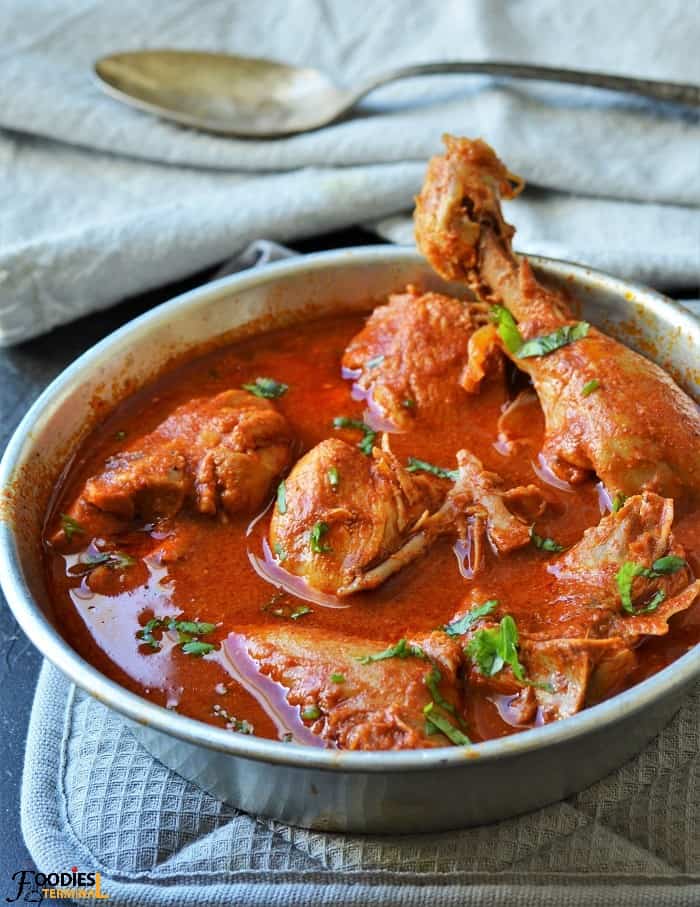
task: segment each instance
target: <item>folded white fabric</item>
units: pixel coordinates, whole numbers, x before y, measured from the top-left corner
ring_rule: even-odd
[[[283,240],[407,212],[442,131],[484,136],[532,187],[511,208],[521,250],[565,257],[667,287],[694,286],[700,273],[699,113],[596,91],[495,82],[484,78],[439,77],[388,87],[364,102],[362,116],[315,133],[271,142],[238,141],[186,130],[132,110],[102,95],[90,77],[90,65],[100,55],[119,49],[165,46],[223,50],[318,66],[345,84],[398,64],[448,58],[521,60],[700,83],[700,19],[680,0],[639,4],[633,0],[608,4],[587,0],[564,6],[556,0],[478,2],[474,0],[366,0],[362,4],[303,0],[266,0],[264,4],[137,0],[6,0],[0,7],[0,326],[0,344],[15,343],[137,292],[225,258],[259,234]]]

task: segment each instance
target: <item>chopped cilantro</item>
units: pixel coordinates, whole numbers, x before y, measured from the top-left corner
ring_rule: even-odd
[[[624,562],[615,577],[623,609],[632,615],[647,613],[656,610],[659,604],[665,600],[666,594],[662,590],[658,590],[647,604],[639,609],[635,609],[632,599],[632,588],[634,580],[640,576],[651,579],[675,573],[687,564],[683,558],[673,555],[668,555],[654,561],[651,568],[644,567],[644,565],[631,561]]]
[[[288,385],[277,381],[269,377],[257,377],[254,383],[242,385],[243,389],[258,397],[269,399],[279,398],[285,394],[288,389]]]
[[[654,573],[664,575],[673,574],[687,565],[686,559],[673,555],[668,555],[655,560],[652,565],[652,569]]]
[[[72,572],[77,572],[82,575],[90,573],[96,568],[100,566],[104,566],[116,570],[122,570],[135,565],[136,561],[133,557],[123,552],[117,551],[112,552],[98,552],[94,554],[89,554],[80,562],[76,565],[76,569]]]
[[[506,615],[501,621],[497,628],[478,630],[470,641],[466,649],[466,653],[475,663],[480,673],[486,676],[493,676],[509,664],[514,676],[522,683],[525,679],[524,670],[518,658],[518,633],[516,623],[510,615]]]
[[[617,513],[624,505],[627,499],[626,495],[621,492],[615,494],[612,500],[611,507],[613,513]]]
[[[543,550],[548,552],[557,553],[564,551],[565,547],[549,537],[543,537],[538,535],[532,526],[530,532],[530,537],[534,546],[540,550]]]
[[[310,705],[303,708],[301,712],[301,716],[303,720],[308,721],[313,721],[317,719],[321,716],[321,712],[317,705]]]
[[[332,547],[322,541],[323,537],[329,532],[329,527],[327,523],[319,521],[315,523],[311,530],[309,538],[309,542],[311,549],[314,553],[319,553],[323,554],[332,552]]]
[[[216,629],[216,624],[205,622],[182,620],[171,620],[168,624],[168,629],[174,629],[182,633],[195,636],[206,635],[212,632]]]
[[[442,679],[441,673],[437,667],[433,666],[431,670],[426,676],[424,680],[425,684],[428,688],[434,703],[440,707],[454,715],[456,711],[455,707],[443,697],[439,689],[439,685]]]
[[[276,542],[273,547],[275,555],[279,563],[283,563],[287,558],[287,554],[279,542]]]
[[[279,484],[277,490],[277,508],[279,513],[283,515],[287,512],[286,485],[283,479]]]
[[[582,394],[585,398],[600,388],[600,383],[598,379],[592,379],[584,384],[582,388]]]
[[[343,416],[333,418],[333,427],[337,429],[355,429],[363,432],[363,438],[357,445],[362,452],[368,456],[370,455],[376,438],[376,432],[361,420],[351,418]]]
[[[420,646],[408,644],[406,639],[402,638],[397,643],[378,653],[370,655],[359,656],[355,659],[362,664],[367,664],[395,657],[402,658],[411,657],[426,658],[425,654]]]
[[[415,408],[416,404],[415,400],[409,398],[402,400],[402,405],[403,407],[408,409]]]
[[[491,613],[499,604],[498,599],[491,599],[459,618],[451,621],[442,628],[450,637],[457,637],[465,633],[475,622]]]
[[[423,710],[427,723],[435,728],[441,733],[445,735],[454,745],[468,745],[471,743],[470,739],[450,722],[449,719],[435,712],[435,703],[431,702],[426,705]]]
[[[330,677],[331,681],[337,684],[341,684],[345,683],[346,679],[343,673],[333,673]]]
[[[565,325],[548,334],[529,339],[515,352],[515,357],[521,359],[536,356],[546,355],[562,347],[587,336],[590,328],[590,323],[583,321],[570,325]]]
[[[523,344],[523,340],[514,317],[507,308],[501,305],[494,305],[491,309],[490,316],[491,320],[497,325],[497,330],[507,349],[512,354],[516,354]]]
[[[85,534],[85,528],[75,519],[67,514],[63,513],[60,515],[61,519],[61,525],[68,542],[71,542],[75,534]]]
[[[200,657],[207,654],[215,649],[215,645],[210,643],[205,642],[198,640],[190,640],[182,644],[182,651],[186,654]]]
[[[448,470],[417,458],[413,457],[409,457],[407,467],[407,471],[412,472],[417,472],[421,471],[430,473],[438,477],[448,479],[452,481],[456,481],[458,477],[458,470]]]
[[[331,466],[327,472],[328,481],[330,485],[333,490],[337,490],[339,483],[339,473],[337,467]]]
[[[263,605],[261,610],[280,618],[290,619],[296,621],[305,615],[314,612],[308,605],[303,604],[296,607],[283,601],[286,595],[282,590],[278,590],[265,605]]]
[[[163,631],[167,630],[177,632],[178,636],[177,644],[181,646],[184,653],[196,656],[201,656],[207,654],[216,648],[214,644],[204,642],[195,638],[213,632],[216,628],[216,624],[206,622],[183,620],[167,617],[163,618],[153,617],[134,635],[143,643],[158,651],[161,647],[160,640],[153,635],[156,630]]]
[[[155,650],[160,649],[160,642],[153,635],[153,630],[162,628],[163,624],[162,619],[158,618],[152,618],[145,624],[143,628],[136,633],[136,637],[140,639],[142,643],[149,646]]]

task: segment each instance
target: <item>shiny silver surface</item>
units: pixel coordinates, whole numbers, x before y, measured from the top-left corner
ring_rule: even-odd
[[[220,134],[244,137],[271,138],[315,130],[338,120],[376,88],[401,79],[440,74],[475,74],[581,85],[634,94],[673,103],[700,107],[700,86],[585,71],[506,62],[445,61],[405,66],[372,77],[354,89],[338,88],[320,71],[264,59],[195,51],[148,49],[110,54],[94,63],[94,72],[102,89],[114,98],[137,108],[192,127]]]
[[[637,687],[565,721],[471,747],[407,752],[371,753],[322,750],[230,733],[160,708],[115,684],[78,656],[53,625],[40,562],[39,535],[49,495],[72,448],[89,429],[95,397],[109,405],[156,372],[170,358],[262,318],[277,324],[322,313],[353,309],[411,282],[435,288],[447,288],[412,250],[376,247],[319,254],[228,277],[176,298],[133,321],[82,356],[48,387],[19,426],[0,465],[0,574],[3,590],[20,625],[35,645],[75,683],[130,720],[136,735],[159,759],[208,790],[243,809],[309,827],[364,832],[417,832],[483,823],[538,807],[584,788],[639,751],[679,707],[684,691],[700,674],[700,660],[695,650]],[[532,257],[533,266],[548,279],[563,284],[581,301],[585,317],[648,353],[651,342],[655,356],[698,398],[700,325],[680,307],[652,291],[573,265]]]

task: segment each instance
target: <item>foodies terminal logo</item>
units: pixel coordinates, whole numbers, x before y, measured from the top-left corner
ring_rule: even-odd
[[[11,893],[4,898],[6,902],[32,903],[39,904],[47,900],[104,900],[110,898],[110,894],[102,889],[102,881],[100,872],[81,872],[76,865],[67,871],[43,873],[35,870],[19,870],[12,875]]]

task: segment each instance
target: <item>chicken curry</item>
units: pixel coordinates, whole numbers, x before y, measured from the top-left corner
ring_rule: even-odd
[[[462,746],[566,718],[642,680],[700,641],[700,415],[698,407],[660,367],[578,318],[572,300],[539,282],[526,260],[515,255],[500,203],[522,187],[484,142],[447,137],[445,154],[431,160],[415,215],[417,243],[437,273],[465,285],[464,299],[408,286],[368,313],[323,318],[253,336],[181,364],[121,403],[80,448],[56,494],[45,530],[45,565],[59,625],[76,650],[114,680],[165,707],[239,733],[342,749],[397,749]]]

